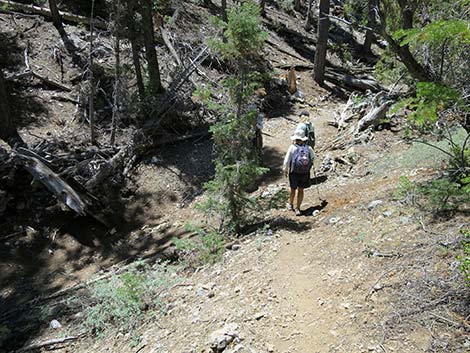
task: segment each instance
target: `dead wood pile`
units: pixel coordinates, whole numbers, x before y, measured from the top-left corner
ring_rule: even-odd
[[[396,98],[389,95],[385,90],[378,93],[373,93],[368,90],[364,96],[357,93],[352,93],[342,111],[335,116],[335,120],[328,123],[338,128],[338,136],[334,141],[332,145],[332,149],[344,149],[355,144],[368,143],[373,137],[373,132],[382,124],[386,123],[391,117],[386,116],[389,110]]]

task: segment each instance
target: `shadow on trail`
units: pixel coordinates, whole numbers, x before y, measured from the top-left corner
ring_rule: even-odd
[[[262,167],[269,168],[269,171],[265,174],[263,176],[260,180],[260,182],[265,183],[272,183],[278,181],[280,176],[282,176],[282,169],[284,154],[280,152],[274,148],[270,147],[264,147],[262,154]]]
[[[327,181],[328,180],[328,176],[325,174],[321,175],[317,175],[310,179],[310,185],[318,185]]]
[[[243,235],[247,235],[254,232],[267,226],[273,231],[277,231],[284,230],[298,232],[309,230],[311,226],[311,222],[301,222],[298,220],[283,216],[279,216],[272,218],[263,220],[259,222],[252,224],[246,226],[241,229],[240,234]]]
[[[324,209],[328,205],[328,201],[322,199],[320,205],[314,206],[312,206],[302,211],[301,212],[302,216],[311,216],[313,215],[315,211],[320,211]]]

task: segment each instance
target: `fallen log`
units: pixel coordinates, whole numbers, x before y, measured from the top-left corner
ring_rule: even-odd
[[[71,336],[60,338],[55,339],[51,339],[34,343],[31,344],[24,347],[17,351],[18,352],[24,352],[34,350],[58,344],[61,344],[76,340],[82,336],[80,335],[78,336]]]
[[[309,63],[302,57],[287,50],[282,48],[280,45],[268,39],[265,42],[280,52],[287,55],[297,59],[301,61],[301,62],[305,62],[305,65],[309,65]]]
[[[369,78],[358,78],[354,76],[342,73],[335,72],[330,70],[325,72],[325,79],[333,83],[341,86],[358,90],[365,91],[369,90],[375,92],[386,91],[386,89],[379,84],[376,80]]]
[[[0,0],[0,12],[5,13],[10,13],[12,10],[29,14],[33,14],[40,15],[49,19],[52,19],[52,15],[49,9],[32,5],[25,4],[14,2],[7,0]],[[63,20],[69,22],[80,24],[85,24],[90,25],[90,18],[66,12],[60,11],[60,15]],[[93,23],[94,27],[104,30],[108,29],[107,23],[98,19],[94,18]]]
[[[375,127],[379,125],[381,120],[385,118],[386,114],[390,108],[392,102],[388,101],[379,106],[372,109],[359,121],[355,131],[355,135],[356,134],[366,129],[371,126]]]
[[[58,200],[80,215],[85,215],[87,205],[73,188],[61,178],[42,162],[36,158],[17,151],[15,154],[19,162],[34,178],[40,182],[55,195]]]
[[[293,63],[289,64],[278,64],[274,65],[275,68],[280,69],[294,69],[297,71],[306,71],[311,70],[314,68],[313,64],[296,63]]]

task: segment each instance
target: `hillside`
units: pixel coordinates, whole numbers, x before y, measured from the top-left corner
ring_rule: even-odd
[[[133,71],[132,48],[127,38],[121,43],[121,102],[115,100],[116,36],[105,4],[97,5],[93,65],[89,66],[90,27],[65,20],[63,28],[77,52],[71,55],[49,17],[9,4],[0,13],[1,62],[17,132],[22,143],[0,140],[1,211],[0,252],[0,351],[118,352],[470,352],[470,304],[461,266],[468,223],[468,193],[440,194],[425,186],[448,175],[452,150],[440,135],[431,142],[440,149],[410,140],[406,115],[412,115],[410,108],[389,111],[391,104],[410,96],[411,77],[391,83],[380,79],[377,66],[385,47],[377,40],[368,54],[361,51],[364,29],[349,26],[342,1],[329,3],[331,12],[325,82],[319,85],[313,77],[313,61],[318,41],[316,26],[304,29],[306,3],[299,12],[268,1],[261,25],[267,35],[261,55],[255,59],[249,69],[263,72],[262,101],[253,100],[264,115],[260,165],[270,169],[246,188],[257,203],[237,235],[222,231],[208,239],[186,224],[212,226],[218,222],[217,214],[205,214],[199,205],[211,196],[203,184],[217,177],[217,141],[209,127],[217,123],[221,114],[195,94],[202,88],[213,87],[209,96],[218,104],[230,106],[224,81],[237,71],[234,64],[206,47],[207,40],[221,34],[210,17],[219,15],[221,3],[209,2],[176,2],[153,10],[156,48],[163,91],[155,100],[138,98],[138,82]],[[284,208],[289,183],[281,168],[295,128],[303,120],[305,111],[315,127],[316,143],[311,187],[306,188],[301,217]],[[28,157],[38,160],[53,172],[51,180],[61,180],[70,187],[58,193],[28,169]],[[449,134],[466,159],[468,135],[465,124],[450,127]],[[63,12],[88,17],[89,7],[74,1],[58,4]],[[90,142],[90,89],[96,89],[94,100],[96,143]],[[146,49],[140,51],[147,91],[152,83],[148,81]],[[85,202],[81,213],[69,201],[74,193]],[[312,10],[313,22],[318,21],[318,10]],[[383,118],[372,115],[383,108]],[[90,82],[90,67],[95,76]]]

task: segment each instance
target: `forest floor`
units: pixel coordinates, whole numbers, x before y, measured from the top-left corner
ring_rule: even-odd
[[[325,181],[306,190],[302,216],[298,217],[286,210],[271,210],[266,216],[271,231],[260,230],[240,240],[238,246],[226,252],[218,263],[201,267],[189,274],[182,274],[181,283],[164,295],[165,314],[150,318],[134,332],[121,332],[102,338],[85,338],[59,349],[64,352],[128,352],[151,353],[210,352],[210,336],[218,329],[231,331],[233,340],[223,352],[286,352],[470,352],[470,331],[468,295],[458,281],[455,252],[459,245],[459,231],[468,220],[468,214],[456,212],[450,217],[435,217],[393,197],[402,176],[418,181],[426,180],[438,174],[443,158],[427,146],[405,143],[400,134],[385,130],[376,132],[372,141],[343,150],[332,149],[338,131],[328,123],[343,109],[345,103],[314,83],[309,71],[299,73],[298,86],[305,96],[306,103],[296,103],[287,111],[267,116],[263,132],[264,136],[263,161],[270,171],[261,182],[255,195],[289,186],[281,171],[282,161],[301,111],[308,110],[316,129],[317,141],[315,168],[320,172],[322,162],[337,157],[353,162],[327,174]],[[12,290],[22,294],[25,301],[37,295],[37,287],[48,294],[87,280],[132,258],[151,258],[169,246],[174,236],[185,236],[184,223],[201,218],[194,205],[203,197],[200,186],[214,172],[208,160],[212,146],[210,140],[202,139],[191,143],[169,146],[139,165],[132,178],[135,188],[129,199],[129,208],[120,211],[130,224],[112,231],[81,217],[73,220],[52,219],[50,229],[57,229],[59,237],[47,237],[35,241],[33,233],[13,244],[2,244],[2,294],[6,299]],[[73,319],[64,321],[63,329],[42,328],[35,338],[42,339],[64,336],[75,328]],[[273,49],[269,54],[271,62],[285,65],[292,60]],[[57,105],[51,114],[40,119],[61,120]],[[51,102],[50,94],[43,91],[38,99],[46,105]],[[61,102],[63,111],[73,114],[74,105]],[[47,135],[47,131],[29,127],[34,134]],[[13,302],[6,300],[2,308],[6,310]]]

